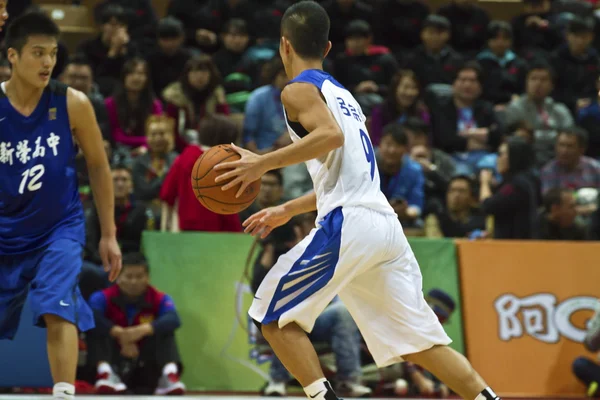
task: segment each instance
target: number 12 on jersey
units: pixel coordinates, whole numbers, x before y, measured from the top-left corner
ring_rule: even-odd
[[[40,189],[43,183],[39,181],[45,171],[44,165],[38,164],[31,168],[26,170],[22,174],[22,179],[19,188],[19,193],[23,194],[27,185],[27,191],[36,191]]]

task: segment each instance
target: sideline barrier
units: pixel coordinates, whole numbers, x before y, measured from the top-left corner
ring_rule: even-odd
[[[248,325],[247,312],[253,297],[247,282],[242,280],[244,264],[253,239],[242,234],[188,233],[174,234],[154,232],[145,232],[143,245],[151,268],[151,281],[159,288],[172,296],[182,319],[182,326],[176,333],[185,369],[182,379],[191,390],[231,391],[256,391],[264,384],[266,377],[266,365],[258,366],[250,357],[251,346],[245,329]],[[454,341],[453,346],[458,351],[463,351],[462,328],[456,259],[454,242],[447,240],[436,240],[416,239],[410,242],[421,265],[424,277],[424,291],[436,286],[446,291],[457,301],[457,309],[445,328]]]
[[[467,354],[474,366],[497,392],[505,396],[540,396],[583,395],[586,389],[573,376],[571,366],[574,359],[583,355],[596,358],[586,351],[581,343],[585,334],[586,324],[598,304],[600,275],[600,243],[485,241],[470,242],[457,241],[458,248]]]

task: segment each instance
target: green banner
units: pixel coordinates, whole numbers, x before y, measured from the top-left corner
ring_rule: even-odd
[[[143,245],[150,265],[152,284],[173,297],[182,321],[182,326],[176,334],[184,365],[183,380],[190,390],[225,391],[257,391],[267,379],[267,366],[258,364],[249,357],[253,346],[249,343],[247,310],[252,300],[249,284],[244,277],[244,266],[254,238],[245,235],[222,233],[186,233],[174,234],[145,231]],[[460,308],[455,246],[451,240],[412,239],[411,244],[420,263],[424,278],[424,292],[436,286],[452,295]],[[462,325],[460,311],[457,310],[445,328],[454,341],[453,347],[463,353]]]

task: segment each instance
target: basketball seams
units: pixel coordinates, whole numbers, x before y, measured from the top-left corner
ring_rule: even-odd
[[[197,181],[201,180],[213,170],[214,166],[213,167],[209,169],[201,176],[200,177],[194,176],[191,178]],[[197,175],[197,169],[199,169],[201,165],[204,158],[204,155],[208,153],[204,153],[197,164],[196,173],[193,175]],[[220,160],[220,162],[222,162],[238,154],[236,153],[231,155],[230,155]],[[207,161],[211,158],[210,157],[206,159],[208,160]]]

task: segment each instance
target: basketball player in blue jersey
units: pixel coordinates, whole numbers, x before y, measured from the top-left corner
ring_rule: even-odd
[[[238,195],[252,182],[260,178],[266,171],[306,161],[314,186],[314,192],[281,205],[260,211],[244,222],[247,232],[264,236],[297,214],[318,210],[318,227],[279,260],[270,270],[256,293],[249,313],[282,362],[303,386],[308,398],[320,400],[334,400],[338,397],[324,375],[317,356],[305,332],[312,330],[316,318],[336,295],[343,301],[357,323],[379,368],[404,360],[423,366],[466,400],[495,400],[499,399],[463,356],[447,346],[451,341],[423,296],[420,269],[396,215],[381,191],[374,151],[365,126],[366,120],[354,96],[322,69],[322,64],[331,47],[328,37],[330,21],[324,9],[317,2],[303,1],[290,7],[282,17],[280,51],[290,83],[284,88],[281,96],[293,144],[265,155],[258,155],[234,146],[242,156],[239,161],[222,163],[214,168],[228,170],[217,177],[216,182],[231,180],[221,188],[227,190],[240,184]]]
[[[85,238],[83,209],[79,197],[74,159],[79,145],[86,159],[93,191],[102,227],[102,236],[99,247],[103,262],[111,280],[116,279],[121,267],[121,254],[116,240],[113,188],[109,165],[93,109],[86,95],[50,79],[56,60],[59,29],[49,17],[42,13],[27,13],[9,23],[6,36],[7,57],[12,66],[12,77],[0,86],[0,339],[12,339],[17,329],[23,304],[28,295],[35,325],[47,327],[47,345],[50,368],[54,382],[53,395],[55,399],[73,399],[78,350],[78,330],[85,331],[94,327],[93,315],[77,288],[82,261],[82,248]]]

